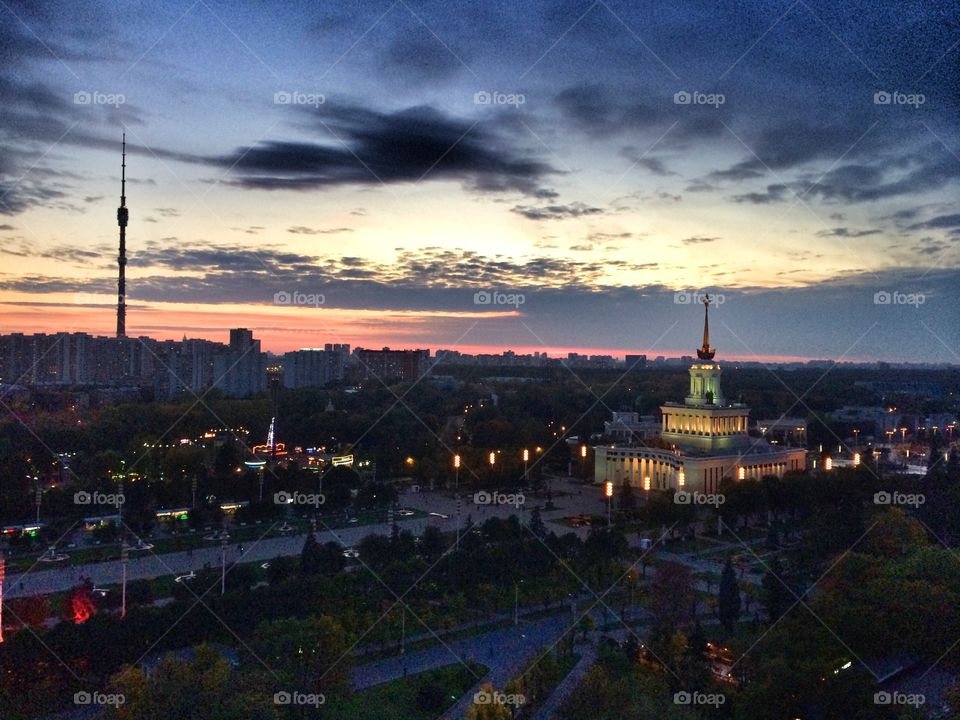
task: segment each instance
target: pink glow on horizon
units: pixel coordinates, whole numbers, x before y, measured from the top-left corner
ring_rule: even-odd
[[[494,343],[480,344],[469,342],[469,329],[476,321],[516,317],[517,312],[467,312],[276,307],[253,305],[206,305],[188,306],[158,303],[153,305],[128,305],[127,334],[131,337],[145,336],[160,340],[179,340],[184,337],[206,339],[226,344],[230,327],[250,328],[265,350],[276,353],[305,348],[321,347],[326,343],[348,343],[353,347],[408,349],[450,349],[472,354],[500,354],[507,349],[523,355],[541,352],[553,358],[564,358],[570,352],[585,355],[609,355],[621,359],[627,354],[645,354],[651,362],[656,356],[675,357],[695,355],[695,348],[600,347]],[[26,333],[86,332],[93,335],[112,336],[115,331],[115,316],[111,306],[55,303],[26,303],[6,303],[0,321],[0,333],[22,332]],[[719,361],[751,361],[775,363],[802,362],[818,358],[796,355],[772,355],[726,354],[721,351]],[[845,356],[844,361],[861,362],[861,358]],[[312,320],[311,327],[305,327],[305,319]]]

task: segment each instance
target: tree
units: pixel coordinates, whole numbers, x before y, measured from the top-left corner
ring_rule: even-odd
[[[618,507],[620,511],[629,516],[633,513],[636,507],[636,499],[631,486],[628,482],[624,481],[620,488],[618,495]]]
[[[535,506],[531,512],[531,515],[529,525],[530,530],[538,537],[543,538],[547,532],[546,527],[541,516],[539,506]]]
[[[447,547],[441,530],[433,524],[426,527],[422,536],[420,544],[420,553],[427,562],[431,564],[435,563],[441,556]]]
[[[297,688],[304,692],[345,692],[349,687],[351,664],[350,646],[342,624],[330,617],[325,615],[306,619],[291,618],[261,623],[256,629],[251,645],[258,657],[262,657],[264,661],[288,687]]]
[[[300,558],[300,565],[301,571],[305,574],[316,574],[320,572],[322,568],[322,556],[321,549],[314,534],[309,532],[306,537]]]
[[[722,573],[719,589],[719,620],[728,633],[733,633],[735,624],[741,614],[741,598],[736,576],[730,557],[728,557]]]
[[[790,603],[790,593],[784,585],[782,564],[778,558],[774,558],[771,562],[768,570],[764,575],[762,580],[763,596],[763,603],[767,612],[769,623],[775,623],[788,610]]]
[[[665,562],[658,566],[651,582],[647,602],[648,608],[653,616],[654,625],[667,630],[672,631],[692,620],[694,615],[694,605],[696,598],[693,575],[689,568],[679,563]]]
[[[108,709],[106,718],[118,720],[164,720],[171,717],[180,720],[204,720],[214,717],[218,720],[239,720],[247,718],[258,720],[273,720],[279,716],[263,677],[249,673],[240,676],[216,649],[201,644],[193,652],[193,657],[187,661],[169,656],[162,660],[149,677],[139,667],[128,667],[113,676],[106,692],[123,694],[124,702]]]
[[[7,607],[8,615],[18,622],[34,628],[39,628],[44,624],[50,615],[50,603],[46,596],[29,596],[8,601]]]

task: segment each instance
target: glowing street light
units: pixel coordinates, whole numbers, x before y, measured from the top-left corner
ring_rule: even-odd
[[[607,499],[608,509],[608,515],[607,521],[608,528],[611,524],[611,509],[613,493],[613,482],[609,480],[605,482],[604,489],[604,493]]]
[[[826,457],[825,460],[825,470],[828,471],[832,470],[833,466],[833,461],[831,457]]]
[[[523,475],[524,485],[527,481],[528,472],[529,450],[525,448],[523,451],[522,456],[524,464],[524,471]]]
[[[493,450],[489,454],[489,463],[492,468],[495,464],[496,460],[496,454]]]
[[[745,480],[746,475],[746,471],[744,466],[740,466],[738,469],[738,476],[739,480]]]
[[[649,476],[645,476],[643,480],[643,487],[644,491],[650,491],[651,489],[651,479]]]
[[[861,463],[861,454],[858,452],[854,454],[853,463],[855,467],[859,466]]]
[[[453,459],[455,472],[455,489],[458,489],[459,481],[459,472],[461,465],[461,457],[459,454],[455,454]]]
[[[680,488],[682,489],[685,485],[685,472],[681,469],[679,472],[678,483]]]

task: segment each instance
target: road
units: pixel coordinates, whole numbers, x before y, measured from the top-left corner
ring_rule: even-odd
[[[353,674],[353,689],[358,690],[398,678],[457,663],[475,661],[487,666],[495,686],[500,688],[513,677],[512,672],[517,665],[534,659],[538,651],[550,647],[571,625],[571,616],[566,613],[530,621],[521,619],[519,625],[496,629],[489,632],[449,641],[401,656],[387,658],[355,667]]]
[[[104,562],[74,565],[38,562],[22,574],[8,571],[3,595],[7,599],[67,591],[78,583],[81,577],[90,578],[96,586],[120,583],[122,575],[122,564],[118,559]],[[218,567],[221,562],[219,542],[211,541],[209,547],[157,555],[150,551],[131,552],[127,572],[128,581],[184,574],[205,566]],[[447,532],[453,532],[457,526],[457,501],[452,492],[437,491],[420,493],[406,492],[401,495],[399,505],[449,516],[406,519],[397,517],[397,525],[420,536],[428,525],[434,525]],[[302,550],[306,535],[301,534],[246,542],[242,555],[236,544],[228,545],[226,559],[228,564],[239,562],[262,562],[280,556],[297,556]],[[505,518],[517,513],[526,522],[530,512],[512,505],[482,506],[474,504],[472,495],[462,491],[460,526],[465,528],[468,515],[477,524],[493,517]],[[319,543],[334,541],[349,546],[355,545],[368,534],[390,535],[391,526],[387,522],[329,530],[320,529],[317,534]],[[542,513],[545,522],[575,512],[585,512],[581,507],[598,494],[596,490],[576,485],[568,488],[564,480],[563,490],[577,494],[558,499],[558,508]],[[271,526],[263,525],[264,533]],[[581,529],[580,533],[585,536],[587,530]]]

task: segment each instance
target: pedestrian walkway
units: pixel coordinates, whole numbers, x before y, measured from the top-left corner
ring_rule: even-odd
[[[589,669],[597,661],[597,652],[594,645],[588,643],[576,646],[575,651],[580,657],[577,663],[563,680],[559,683],[545,703],[534,714],[532,720],[551,720],[556,717],[559,709],[580,684]]]

